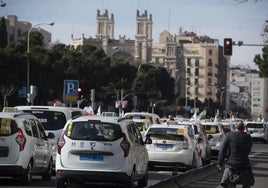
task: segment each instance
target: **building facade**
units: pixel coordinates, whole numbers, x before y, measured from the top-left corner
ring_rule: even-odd
[[[230,101],[231,99],[233,106],[231,108],[237,107],[241,107],[250,113],[248,118],[254,120],[258,120],[264,118],[266,121],[268,118],[268,99],[267,95],[268,89],[268,78],[260,78],[257,70],[252,69],[241,66],[234,66],[231,68],[230,81],[231,85],[230,90],[231,96]]]
[[[153,26],[152,18],[152,14],[148,15],[148,13],[146,10],[142,15],[137,9],[136,16],[136,31],[134,40],[125,38],[127,37],[119,35],[119,39],[114,39],[114,26],[115,24],[114,15],[109,16],[108,9],[102,15],[99,10],[97,10],[97,14],[96,18],[97,22],[96,38],[85,38],[83,33],[81,38],[74,38],[74,36],[71,37],[71,45],[75,47],[86,44],[92,45],[103,48],[106,54],[111,57],[116,56],[122,57],[130,61],[136,60],[143,62],[149,62],[151,59],[153,38],[152,40],[152,24]]]
[[[51,42],[52,37],[51,33],[45,30],[40,27],[34,27],[30,22],[23,21],[19,21],[16,15],[9,15],[8,14],[7,19],[5,19],[6,27],[7,27],[8,43],[12,43],[13,42],[15,43],[22,39],[22,38],[26,36],[28,31],[32,28],[32,30],[32,31],[36,31],[40,32],[43,36],[43,41],[46,47],[48,47],[50,42]]]

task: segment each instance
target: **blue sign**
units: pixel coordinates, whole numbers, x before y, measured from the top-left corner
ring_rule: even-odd
[[[77,99],[77,90],[79,87],[79,81],[77,80],[64,80],[64,91],[63,96],[64,94],[64,100],[67,101],[76,101]]]

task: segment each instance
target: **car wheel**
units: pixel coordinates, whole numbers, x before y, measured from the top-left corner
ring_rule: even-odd
[[[42,180],[46,180],[47,181],[51,180],[52,175],[53,171],[52,173],[53,169],[52,164],[52,160],[50,160],[48,167],[45,173],[43,174],[42,175]]]
[[[123,187],[126,188],[134,188],[134,184],[135,180],[134,181],[135,175],[135,171],[133,170],[130,177],[129,177],[128,181],[123,183]]]
[[[148,184],[148,175],[149,177],[148,172],[148,168],[147,168],[145,173],[142,179],[138,180],[138,186],[141,187],[146,187]]]
[[[68,181],[66,179],[62,178],[56,178],[56,188],[67,188],[68,184]]]
[[[20,179],[22,183],[22,184],[26,185],[30,185],[32,181],[32,162],[30,162],[27,167],[27,169],[26,174],[22,175],[20,178]]]

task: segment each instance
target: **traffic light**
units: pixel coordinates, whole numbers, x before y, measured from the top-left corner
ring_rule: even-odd
[[[224,47],[223,52],[224,50],[224,55],[229,56],[233,55],[232,54],[232,49],[233,45],[232,38],[224,38]]]
[[[81,100],[81,98],[82,88],[78,87],[80,88],[77,88],[77,100]]]

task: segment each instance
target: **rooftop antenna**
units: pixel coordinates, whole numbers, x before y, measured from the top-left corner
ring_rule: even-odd
[[[170,33],[170,9],[169,7],[168,20],[168,30]]]

